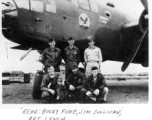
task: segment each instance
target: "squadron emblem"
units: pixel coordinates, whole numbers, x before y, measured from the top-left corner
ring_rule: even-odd
[[[84,29],[88,29],[90,26],[90,20],[87,14],[83,13],[81,15],[80,13],[79,19],[79,23],[80,27],[82,27]]]

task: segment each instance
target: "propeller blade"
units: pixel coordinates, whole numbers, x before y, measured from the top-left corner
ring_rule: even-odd
[[[137,42],[134,48],[134,49],[128,58],[124,63],[121,69],[123,71],[125,71],[128,66],[132,61],[136,55],[138,51],[145,36],[147,32],[147,30],[146,30],[141,37]]]
[[[148,1],[146,0],[140,0],[147,12],[148,12]]]
[[[22,60],[31,52],[32,48],[31,48],[20,58],[20,62]]]

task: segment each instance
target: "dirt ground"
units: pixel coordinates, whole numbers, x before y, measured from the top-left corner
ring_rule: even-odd
[[[115,80],[107,80],[107,85],[109,86],[108,103],[106,104],[147,104],[148,102],[149,91],[148,84],[148,80],[133,80],[134,79],[130,80],[121,81]],[[11,83],[8,85],[3,85],[2,88],[2,99],[3,104],[45,104],[52,103],[50,102],[45,100],[39,99],[37,100],[32,98],[32,87],[31,83]]]

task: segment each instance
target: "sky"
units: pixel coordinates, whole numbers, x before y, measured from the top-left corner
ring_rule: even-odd
[[[25,73],[33,72],[34,74],[37,70],[41,70],[42,68],[42,64],[36,61],[37,60],[39,59],[39,53],[35,50],[30,52],[28,56],[24,59],[21,62],[20,60],[21,56],[27,51],[17,50],[13,50],[9,48],[18,44],[16,44],[11,42],[4,38],[2,34],[0,33],[1,42],[0,51],[0,63],[2,67],[0,67],[1,71],[22,71]],[[102,63],[102,73],[104,74],[127,73],[135,73],[144,72],[148,72],[148,68],[145,68],[143,67],[139,64],[130,64],[126,71],[125,72],[121,72],[121,67],[123,63],[121,62],[107,61]],[[133,15],[134,16],[139,17],[140,14],[143,9],[143,8],[139,0],[109,0],[112,1],[118,9],[120,9],[124,12],[126,12]],[[128,8],[127,6],[128,4]]]

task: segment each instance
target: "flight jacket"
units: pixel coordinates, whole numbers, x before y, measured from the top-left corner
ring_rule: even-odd
[[[99,89],[99,90],[103,90],[104,87],[108,87],[107,86],[104,76],[100,73],[97,74],[97,79],[95,82],[93,79],[93,75],[89,76],[86,82],[86,86],[87,88],[90,92],[94,92],[94,90]]]
[[[86,82],[86,78],[84,74],[78,70],[77,71],[74,75],[73,71],[68,77],[65,82],[65,84],[67,87],[68,89],[70,85],[73,85],[74,86],[76,90],[80,90],[85,87]]]
[[[59,66],[61,63],[61,53],[60,49],[55,47],[54,51],[53,52],[50,48],[46,48],[43,52],[42,57],[42,62],[44,65],[50,67],[48,66],[53,65],[54,68],[60,67]]]
[[[72,49],[68,48],[70,47],[68,45],[64,50],[64,59],[66,63],[71,62],[76,62],[78,65],[80,61],[80,54],[79,49],[75,46],[74,45]]]

